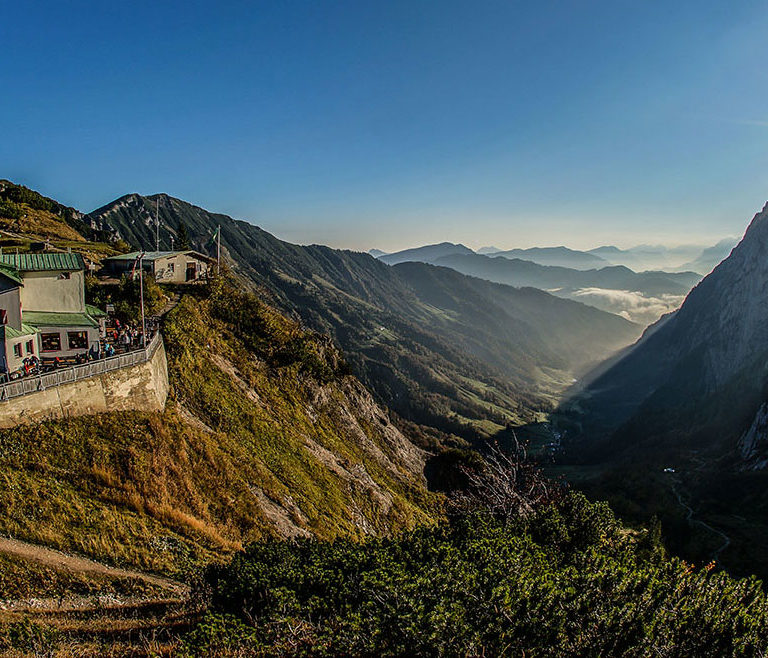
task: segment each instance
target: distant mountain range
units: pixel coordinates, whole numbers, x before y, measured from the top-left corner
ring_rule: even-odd
[[[449,267],[465,274],[517,287],[534,287],[562,297],[582,302],[608,312],[615,313],[643,325],[655,322],[660,316],[677,308],[691,288],[702,277],[695,272],[634,271],[623,265],[611,266],[607,258],[629,253],[614,247],[597,248],[606,258],[586,252],[581,252],[561,247],[498,251],[491,247],[484,248],[485,254],[476,253],[462,244],[445,242],[380,256],[380,260],[391,264],[405,262],[423,262]],[[571,265],[545,265],[537,261],[567,263]],[[596,263],[597,267],[587,269],[587,265]],[[513,258],[514,253],[524,257]]]
[[[492,257],[503,257],[509,259],[517,259],[530,261],[542,265],[565,267],[577,270],[593,269],[606,266],[611,264],[599,256],[586,252],[569,249],[563,246],[557,247],[537,247],[526,249],[513,249],[494,253]]]
[[[651,272],[636,273],[625,266],[608,266],[600,269],[578,270],[563,267],[545,266],[526,260],[490,257],[477,254],[455,254],[437,259],[434,264],[447,266],[463,273],[496,282],[519,287],[529,286],[549,291],[558,296],[584,302],[606,311],[620,314],[642,324],[648,324],[657,320],[659,316],[679,306],[686,294],[702,278],[694,272],[677,273]]]
[[[689,245],[670,247],[662,245],[641,245],[628,249],[621,249],[615,246],[602,246],[586,251],[573,250],[566,247],[541,247],[505,250],[490,246],[477,249],[476,254],[529,261],[544,265],[564,267],[577,270],[599,269],[611,265],[621,265],[638,272],[650,270],[672,272],[695,272],[703,276],[708,273],[725,258],[738,241],[734,238],[727,238],[711,247]],[[386,256],[385,261],[392,264],[396,262],[415,261],[434,263],[440,257],[462,253],[466,254],[473,251],[462,245],[445,242],[440,244],[413,248],[389,254],[374,249],[369,252],[375,257]]]
[[[492,432],[508,422],[530,418],[535,409],[546,408],[574,374],[639,337],[640,327],[617,316],[533,289],[518,289],[462,275],[451,269],[410,262],[392,267],[365,254],[316,246],[300,246],[287,243],[248,223],[208,211],[167,195],[144,197],[134,194],[122,197],[86,216],[94,229],[128,241],[133,247],[155,249],[154,212],[158,201],[162,241],[178,233],[182,222],[196,247],[203,248],[217,226],[221,226],[222,249],[242,276],[269,292],[273,303],[297,316],[310,328],[334,336],[353,370],[378,397],[403,417],[434,430],[470,437]],[[435,256],[458,250],[472,253],[467,247],[438,245],[432,250]]]
[[[382,255],[378,257],[381,261],[391,265],[406,262],[417,262],[432,263],[436,262],[439,258],[456,254],[474,254],[472,250],[462,244],[455,244],[448,242],[425,246]]]
[[[725,238],[712,247],[704,249],[700,255],[695,259],[679,267],[678,270],[689,270],[700,273],[704,275],[708,274],[721,262],[727,257],[739,241],[734,238]]]

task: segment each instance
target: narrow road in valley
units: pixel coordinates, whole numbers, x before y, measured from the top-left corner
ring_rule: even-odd
[[[90,573],[117,578],[128,578],[140,580],[152,585],[160,587],[179,596],[188,596],[190,589],[186,584],[163,577],[134,570],[118,568],[106,565],[84,557],[65,553],[39,545],[8,538],[0,537],[0,553],[36,561],[51,567],[85,573]]]
[[[704,522],[694,517],[694,510],[684,500],[678,488],[678,483],[676,480],[672,482],[672,490],[679,504],[685,511],[685,519],[691,525],[697,525],[718,536],[724,541],[712,554],[712,559],[722,567],[722,563],[719,556],[731,545],[731,538],[723,532]]]

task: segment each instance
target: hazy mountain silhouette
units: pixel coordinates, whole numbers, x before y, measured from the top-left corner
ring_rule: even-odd
[[[418,262],[431,263],[444,256],[455,254],[471,254],[475,252],[462,244],[456,244],[448,242],[413,248],[393,253],[382,255],[378,257],[382,262],[392,265],[404,262]]]
[[[729,255],[731,251],[738,242],[736,238],[725,238],[713,246],[705,249],[702,252],[696,259],[680,266],[680,270],[688,270],[697,272],[703,275],[709,274],[717,265]]]
[[[573,250],[563,246],[556,247],[537,247],[526,249],[514,249],[497,252],[492,256],[531,261],[543,265],[566,267],[579,270],[599,268],[609,264],[606,260],[594,254],[582,251]]]
[[[701,277],[693,272],[680,273],[650,272],[637,273],[623,266],[610,266],[595,270],[576,270],[569,268],[540,265],[534,262],[517,259],[497,258],[474,254],[456,254],[436,259],[435,264],[447,266],[466,274],[518,287],[529,286],[547,290],[558,296],[583,302],[609,312],[620,314],[642,324],[649,324],[665,313],[675,309],[682,302],[684,297]]]

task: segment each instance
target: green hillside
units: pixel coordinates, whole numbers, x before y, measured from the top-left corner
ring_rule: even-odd
[[[0,533],[117,563],[173,574],[187,573],[190,564],[221,558],[247,542],[271,536],[361,537],[371,533],[385,534],[436,518],[439,501],[426,492],[422,474],[424,455],[391,424],[360,383],[348,374],[338,352],[321,337],[310,334],[248,294],[221,280],[211,290],[185,296],[167,318],[164,329],[172,390],[166,413],[115,413],[17,427],[0,433]]]
[[[101,258],[119,253],[121,243],[114,244],[109,235],[100,235],[98,231],[94,231],[82,213],[73,208],[65,206],[24,186],[18,185],[0,178],[0,247],[7,249],[20,249],[27,252],[33,243],[47,242],[52,248],[61,250],[76,249],[95,262],[99,262]],[[97,240],[108,240],[101,243]]]

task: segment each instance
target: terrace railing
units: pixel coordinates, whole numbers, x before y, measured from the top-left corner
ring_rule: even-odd
[[[162,343],[161,333],[157,331],[145,348],[141,348],[111,357],[99,359],[80,365],[58,369],[50,373],[26,377],[5,383],[0,385],[0,402],[7,401],[14,398],[38,392],[64,384],[68,384],[112,371],[137,365],[149,361]]]

